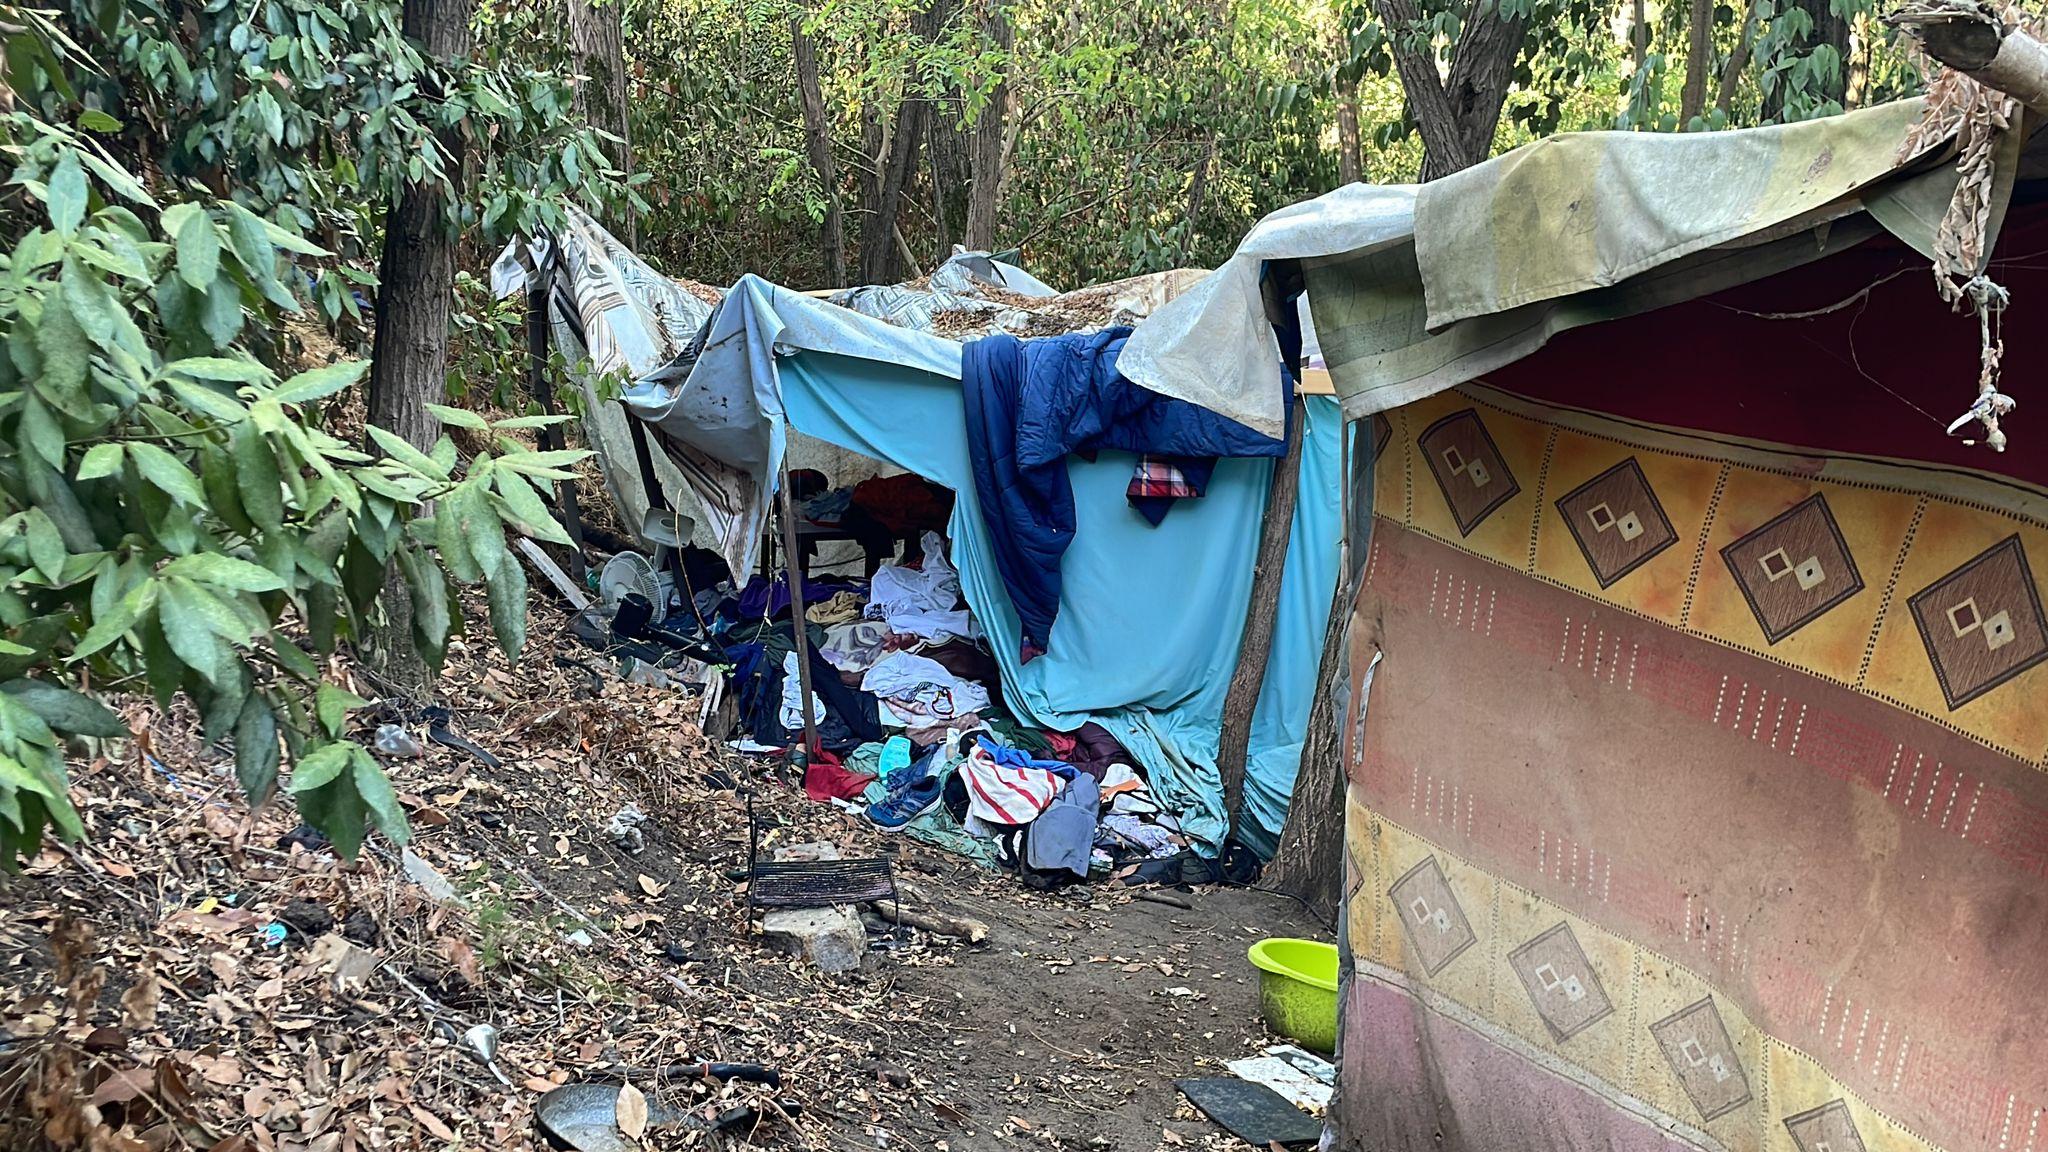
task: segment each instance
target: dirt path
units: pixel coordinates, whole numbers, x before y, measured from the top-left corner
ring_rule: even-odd
[[[0,1148],[205,1148],[231,1152],[352,1152],[396,1148],[540,1149],[534,1107],[559,1084],[630,1080],[704,1127],[744,1112],[767,1118],[705,1139],[659,1131],[651,1146],[933,1150],[1242,1147],[1184,1105],[1171,1083],[1267,1045],[1245,947],[1264,935],[1328,936],[1287,899],[1239,888],[1178,893],[1190,910],[1140,902],[1113,888],[1040,893],[807,799],[701,739],[687,697],[603,678],[578,652],[534,655],[514,674],[491,649],[451,659],[450,698],[472,701],[454,726],[497,757],[493,764],[441,744],[388,766],[412,822],[411,861],[381,838],[352,863],[307,836],[286,799],[252,813],[230,797],[231,760],[198,735],[195,716],[136,703],[125,715],[139,739],[110,758],[71,764],[86,842],[47,849],[20,875],[0,884]],[[766,948],[752,930],[735,870],[746,863],[747,817],[734,780],[753,781],[769,846],[829,839],[850,855],[887,854],[931,901],[991,926],[980,946],[914,930],[873,947],[861,972],[829,977]],[[782,1071],[781,1089],[669,1076],[698,1060],[761,1062]],[[616,842],[606,825],[629,802],[647,813],[641,850]],[[497,1034],[491,1066],[465,1051],[465,1031],[487,1023]],[[421,864],[440,876],[443,895],[413,873]]]
[[[1244,957],[1249,943],[1269,935],[1329,936],[1285,898],[1244,890],[1216,889],[1183,895],[1192,912],[1103,893],[1092,901],[1024,893],[962,903],[992,925],[987,947],[959,957],[951,968],[911,968],[895,976],[897,989],[930,1004],[922,1020],[901,1026],[899,1061],[929,1079],[933,1097],[952,1103],[971,1118],[971,1134],[941,1120],[900,1135],[947,1141],[951,1148],[1014,1148],[1027,1138],[1115,1149],[1157,1148],[1165,1128],[1193,1143],[1219,1131],[1204,1119],[1173,1119],[1188,1112],[1172,1083],[1177,1077],[1223,1074],[1220,1064],[1272,1043],[1259,1017],[1255,974]]]

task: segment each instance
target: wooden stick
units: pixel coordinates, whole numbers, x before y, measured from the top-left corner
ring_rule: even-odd
[[[988,924],[971,917],[950,915],[932,910],[916,910],[899,907],[896,901],[879,900],[872,903],[879,915],[906,925],[934,933],[962,938],[974,945],[986,942],[989,931]]]
[[[1915,38],[1930,57],[1946,66],[1958,69],[1985,86],[2010,95],[2035,111],[2048,111],[2048,46],[2021,27],[2008,27],[1995,9],[1979,0],[1908,0],[1881,19]]]
[[[800,553],[797,541],[787,461],[787,447],[778,462],[779,513],[784,544],[784,564],[790,588],[792,625],[798,668],[806,756],[820,752],[814,713],[810,657]]]

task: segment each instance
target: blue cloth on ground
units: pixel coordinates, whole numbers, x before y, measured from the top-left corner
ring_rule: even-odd
[[[1286,442],[1265,436],[1208,410],[1134,385],[1117,373],[1115,363],[1130,330],[1115,327],[1100,332],[1021,341],[1008,335],[994,335],[963,345],[961,389],[975,491],[999,573],[1021,621],[1026,658],[1047,651],[1063,585],[1062,560],[1075,538],[1077,518],[1066,458],[1072,453],[1110,450],[1198,457],[1280,457]],[[1272,384],[1279,388],[1282,375],[1276,364]]]
[[[1031,823],[1026,840],[1026,863],[1032,868],[1044,870],[1063,869],[1084,880],[1089,874],[1101,797],[1098,784],[1092,777],[1077,773],[1047,808]]]

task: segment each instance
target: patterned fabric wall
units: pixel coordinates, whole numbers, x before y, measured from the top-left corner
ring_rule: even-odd
[[[2048,564],[2048,495],[2007,482],[1919,466],[1793,454],[1756,444],[1700,438],[1537,405],[1474,385],[1375,418],[1374,524],[1352,628],[1354,685],[1378,653],[1368,705],[1346,743],[1351,792],[1344,1089],[1339,1118],[1344,1146],[1371,1149],[1691,1148],[1833,1152],[1934,1148],[2034,1152],[2048,1148],[2048,886],[2048,630],[2039,565]]]

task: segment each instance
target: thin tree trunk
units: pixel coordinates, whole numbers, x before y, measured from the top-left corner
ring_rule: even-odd
[[[914,173],[931,101],[906,87],[884,156],[880,157],[879,176],[861,228],[860,251],[860,275],[864,284],[890,283],[900,279],[896,234],[904,193]],[[920,43],[936,42],[950,13],[950,0],[931,0],[911,21],[911,33]]]
[[[627,90],[622,23],[623,0],[567,0],[572,49],[577,70],[584,78],[575,87],[576,113],[586,123],[617,138],[603,141],[604,150],[614,167],[629,175],[633,170],[627,109]],[[620,208],[625,218],[609,222],[630,248],[637,242],[637,224],[628,208]]]
[[[1201,157],[1191,177],[1185,223],[1180,253],[1180,261],[1185,266],[1190,259],[1197,234],[1199,219],[1211,170],[1214,164],[1217,142],[1212,136],[1206,143]]]
[[[1691,0],[1689,15],[1689,31],[1686,75],[1681,95],[1680,126],[1687,127],[1704,109],[1712,63],[1716,0]]]
[[[1287,820],[1275,855],[1260,875],[1264,883],[1299,897],[1325,922],[1335,921],[1342,897],[1347,781],[1337,707],[1341,679],[1352,674],[1345,642],[1353,606],[1348,572],[1341,574],[1332,598],[1304,746],[1291,795]],[[1353,700],[1352,708],[1362,707],[1365,701]]]
[[[1009,62],[1004,60],[1005,78],[996,85],[973,127],[970,143],[970,180],[963,245],[971,251],[989,252],[995,249],[1008,150],[1007,130],[1011,115],[1011,93],[1007,78]],[[987,46],[1007,56],[1013,45],[1013,29],[999,1],[987,0],[981,15],[981,26]]]
[[[1241,818],[1250,728],[1269,662],[1278,613],[1280,590],[1298,495],[1305,405],[1297,399],[1291,406],[1286,451],[1274,468],[1267,496],[1249,601],[1238,658],[1225,698],[1218,750],[1218,768],[1224,792],[1225,814],[1234,831]]]
[[[1362,145],[1358,111],[1356,83],[1347,83],[1338,90],[1337,121],[1339,136],[1339,183],[1346,185],[1357,182],[1362,178]]]
[[[428,450],[439,436],[439,422],[425,406],[443,398],[456,240],[442,191],[434,184],[407,185],[386,215],[368,400],[367,422],[397,434],[421,450]],[[410,592],[393,567],[386,580],[383,620],[373,639],[374,662],[385,676],[404,689],[417,691],[428,676],[413,642]],[[468,0],[404,0],[402,30],[436,59],[460,58],[469,51]],[[449,178],[459,184],[462,170],[461,135],[451,127],[436,134]]]
[[[1738,37],[1737,44],[1724,64],[1717,95],[1716,106],[1724,115],[1732,115],[1732,102],[1751,54],[1764,0],[1750,0]]]
[[[1631,40],[1632,57],[1635,74],[1640,75],[1646,66],[1651,32],[1646,13],[1646,0],[1633,0],[1632,11]]]
[[[820,240],[831,288],[847,286],[844,226],[837,170],[832,148],[831,127],[824,103],[815,42],[803,29],[800,17],[791,20],[792,45],[805,129],[807,153],[824,198],[824,211],[820,226]]]

